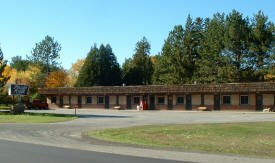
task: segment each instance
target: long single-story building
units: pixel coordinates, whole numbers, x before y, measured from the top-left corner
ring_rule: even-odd
[[[41,88],[37,91],[41,94],[45,95],[50,108],[72,107],[76,105],[80,108],[100,108],[111,109],[117,106],[123,109],[135,109],[140,102],[142,100],[146,101],[148,110],[167,110],[165,109],[174,110],[196,110],[200,107],[206,107],[212,110],[232,110],[255,111],[260,111],[264,108],[275,108],[275,82],[259,82],[257,83],[234,83],[212,84],[195,84],[173,85],[156,85],[134,86],[97,86],[89,87],[67,88]]]

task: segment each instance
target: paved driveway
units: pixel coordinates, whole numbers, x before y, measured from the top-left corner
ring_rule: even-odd
[[[113,145],[96,143],[87,139],[83,139],[81,132],[88,130],[94,130],[108,128],[115,128],[148,125],[173,124],[215,123],[234,122],[248,122],[271,121],[275,121],[275,113],[257,113],[227,112],[197,112],[175,111],[141,111],[143,112],[133,111],[99,110],[80,109],[82,110],[78,110],[79,119],[67,122],[40,124],[0,124],[0,139],[45,145],[86,150],[111,153],[148,157],[187,161],[202,162],[254,162],[274,162],[274,160],[239,157],[225,155],[179,151],[175,151],[164,149],[158,149],[138,148],[130,146],[125,146],[117,144]],[[74,114],[74,110],[66,109],[62,109],[58,110],[38,111],[34,112],[43,112],[69,114]]]

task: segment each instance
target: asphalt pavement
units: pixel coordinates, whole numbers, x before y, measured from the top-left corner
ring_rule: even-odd
[[[183,163],[180,161],[166,160],[138,157],[122,155],[113,154],[97,152],[69,149],[37,145],[22,143],[8,141],[0,140],[0,162],[3,163]],[[187,163],[189,162],[184,162]]]
[[[109,128],[117,128],[137,126],[150,125],[181,124],[215,123],[255,122],[270,121],[275,121],[275,113],[244,112],[206,112],[172,111],[136,111],[132,110],[126,111],[96,109],[79,109],[77,112],[79,118],[75,120],[71,121],[55,123],[27,124],[0,124],[0,139],[4,140],[35,144],[69,149],[82,150],[93,152],[99,152],[131,156],[169,160],[193,162],[230,163],[232,162],[247,163],[264,163],[275,162],[275,160],[249,157],[243,157],[232,155],[227,155],[216,153],[206,153],[191,151],[178,150],[162,148],[142,148],[135,146],[129,146],[121,144],[103,144],[99,142],[92,141],[83,137],[83,132],[90,130],[97,130]],[[57,110],[47,110],[31,111],[34,112],[43,112],[63,114],[74,114],[74,109],[59,109]],[[0,149],[4,150],[1,144]],[[0,162],[6,162],[1,160],[0,156]]]

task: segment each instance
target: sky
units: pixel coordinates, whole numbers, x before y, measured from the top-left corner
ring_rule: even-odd
[[[116,57],[121,66],[126,58],[132,57],[137,42],[145,36],[151,45],[151,55],[159,54],[166,38],[175,25],[184,25],[188,14],[193,18],[200,17],[204,18],[209,17],[218,12],[228,14],[234,9],[251,18],[261,9],[269,18],[269,21],[275,22],[275,0],[176,0],[0,0],[0,46],[4,54],[4,58],[10,62],[12,56],[21,56],[25,59],[26,55],[31,55],[31,51],[35,45],[44,39],[46,35],[52,36],[57,41],[61,44],[62,48],[59,61],[65,69],[69,69],[74,62],[78,59],[85,58],[92,45],[110,44]]]

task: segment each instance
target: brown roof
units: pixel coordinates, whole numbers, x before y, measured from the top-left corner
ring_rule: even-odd
[[[212,93],[210,94],[217,93],[275,93],[275,82],[259,82],[257,83],[234,83],[212,84],[195,84],[173,85],[156,85],[134,86],[98,86],[88,87],[66,88],[41,88],[37,91],[41,94],[48,95],[103,95],[107,94],[112,95],[140,94],[185,94],[192,93],[192,94],[199,93]]]

